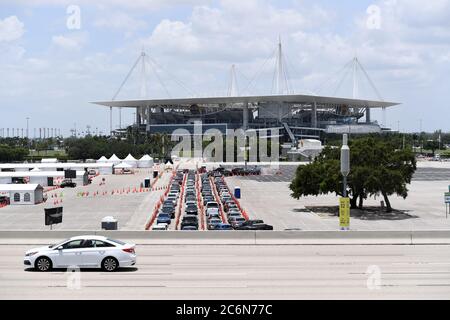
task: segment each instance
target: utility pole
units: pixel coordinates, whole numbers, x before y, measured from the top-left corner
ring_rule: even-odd
[[[113,130],[112,123],[112,108],[110,105],[110,136],[112,137]]]
[[[422,134],[422,119],[418,120],[420,121],[420,127],[419,140],[420,150],[420,154],[424,153],[423,152]]]

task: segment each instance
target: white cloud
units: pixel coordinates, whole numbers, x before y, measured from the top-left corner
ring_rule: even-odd
[[[21,38],[25,31],[24,28],[24,24],[15,16],[11,16],[1,20],[0,21],[0,42],[3,41],[8,42],[17,40]]]
[[[207,6],[198,6],[194,7],[188,21],[171,20],[165,19],[158,24],[149,38],[142,40],[150,49],[163,55],[175,56],[185,56],[197,60],[234,61],[250,61],[260,58],[266,58],[273,50],[279,34],[286,40],[292,34],[300,30],[327,25],[322,21],[327,21],[325,12],[315,7],[302,11],[294,9],[281,9],[277,8],[267,1],[261,1],[251,0],[247,1],[227,0],[221,0],[219,9]]]
[[[116,11],[117,12],[108,12],[102,15],[102,17],[97,18],[94,22],[94,26],[102,28],[113,29],[117,29],[122,30],[126,32],[132,32],[137,30],[142,29],[147,27],[147,23],[142,20],[136,19],[125,13]]]
[[[7,4],[33,6],[37,7],[42,6],[66,6],[74,4],[81,6],[92,6],[108,8],[115,7],[130,9],[158,10],[158,9],[183,5],[188,6],[205,4],[213,2],[210,0],[137,0],[132,1],[126,0],[98,0],[94,1],[90,0],[76,0],[78,1],[70,0],[3,0],[0,2]]]
[[[52,39],[53,47],[64,50],[49,50],[48,56],[40,57],[24,56],[24,49],[17,46],[8,50],[11,60],[15,53],[20,61],[14,66],[7,66],[3,59],[0,64],[1,74],[8,74],[13,81],[3,84],[2,94],[12,95],[11,82],[21,91],[15,97],[26,96],[28,88],[40,88],[39,92],[47,92],[52,88],[60,95],[70,95],[78,105],[84,101],[109,99],[131,67],[143,45],[157,62],[196,92],[202,95],[222,93],[226,92],[230,64],[237,63],[239,89],[243,89],[251,78],[258,72],[269,55],[274,52],[278,35],[281,35],[289,64],[288,68],[294,89],[298,92],[310,92],[330,77],[357,53],[384,98],[401,101],[414,105],[415,101],[407,100],[416,92],[432,97],[439,96],[430,90],[449,82],[450,66],[450,0],[437,0],[426,2],[415,0],[373,0],[382,9],[382,27],[379,31],[366,28],[366,10],[342,16],[335,13],[331,5],[323,6],[300,0],[280,8],[276,1],[237,0],[207,1],[144,1],[100,0],[94,3],[82,0],[77,2],[81,7],[82,15],[85,6],[89,6],[96,27],[122,30],[131,38],[117,39],[117,33],[111,33],[111,48],[103,49],[108,53],[102,54],[86,50],[87,34],[58,32]],[[145,35],[142,30],[155,22],[143,18],[142,13],[181,4],[187,4],[183,12],[178,8],[174,15],[169,14]],[[270,93],[274,66],[273,61],[268,61],[254,88],[259,93]],[[169,76],[162,71],[158,74],[165,82],[173,96],[187,95],[187,91],[169,81]],[[149,92],[156,97],[165,96],[158,79],[154,77],[149,83]],[[139,93],[139,71],[133,84],[129,81],[127,90],[134,85],[138,88],[125,98],[137,98]],[[73,1],[39,0],[33,4],[68,5]],[[95,27],[89,31],[89,38],[95,39]],[[70,60],[66,56],[72,51],[78,51]],[[351,91],[342,90],[339,95],[351,95]],[[406,113],[421,112],[421,106]],[[110,18],[105,18],[105,12],[115,14]],[[0,56],[5,53],[0,42]],[[320,93],[330,94],[333,90]],[[96,112],[96,106],[89,106]]]
[[[57,45],[55,46],[65,49],[70,50],[72,49],[77,50],[81,49],[86,42],[87,41],[87,37],[85,33],[70,33],[72,34],[64,35],[58,35],[52,36],[52,44]]]

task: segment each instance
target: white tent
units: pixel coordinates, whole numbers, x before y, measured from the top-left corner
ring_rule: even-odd
[[[43,158],[42,160],[41,158],[41,163],[56,163],[58,162],[57,158]]]
[[[122,161],[114,154],[108,159],[108,161],[109,163],[118,164]]]
[[[130,164],[123,162],[122,162],[119,164],[114,166],[115,169],[129,169],[133,168]]]
[[[138,167],[141,168],[149,168],[153,167],[154,162],[152,157],[147,154],[146,154],[139,159],[138,163]]]
[[[104,156],[103,156],[95,162],[100,163],[104,163],[108,162],[108,159]]]
[[[43,201],[43,187],[38,184],[0,184],[0,194],[9,196],[11,205],[32,205],[44,202]]]
[[[134,168],[137,168],[138,166],[138,161],[130,154],[122,161],[125,163],[129,165]]]

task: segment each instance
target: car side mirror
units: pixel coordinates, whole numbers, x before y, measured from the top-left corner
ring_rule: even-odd
[[[63,246],[60,246],[56,249],[60,250],[63,250]]]

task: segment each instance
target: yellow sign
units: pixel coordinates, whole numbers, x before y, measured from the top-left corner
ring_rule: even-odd
[[[339,215],[340,227],[343,228],[349,228],[350,226],[350,199],[348,198],[340,198],[339,205]]]

